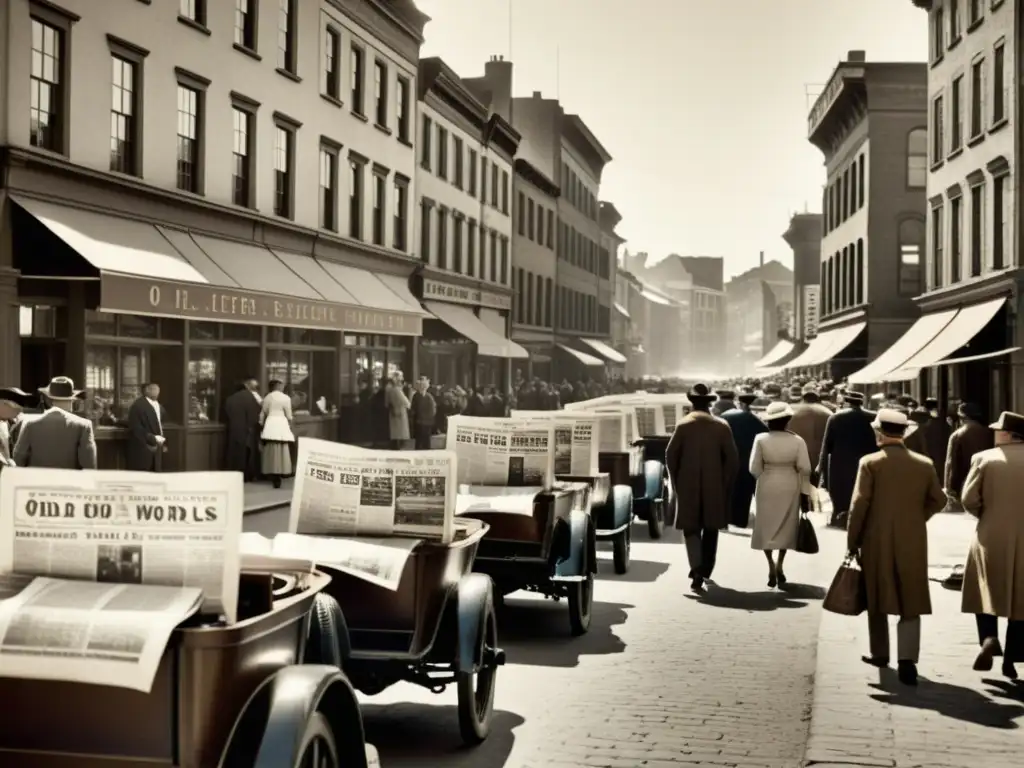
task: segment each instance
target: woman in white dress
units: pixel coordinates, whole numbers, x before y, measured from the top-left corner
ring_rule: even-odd
[[[293,418],[291,398],[283,390],[283,381],[273,379],[269,384],[270,391],[262,401],[260,419],[262,448],[261,469],[264,476],[272,480],[274,488],[280,488],[283,478],[292,474],[291,444],[296,441],[291,426]]]
[[[783,566],[787,551],[796,547],[801,511],[801,494],[809,490],[811,467],[805,440],[786,429],[794,412],[787,403],[776,402],[769,405],[762,416],[769,428],[769,432],[757,435],[752,450],[749,470],[756,480],[754,525],[751,539],[752,548],[764,551],[769,567],[768,587],[773,588],[787,584]],[[773,552],[778,552],[777,560],[773,559]]]

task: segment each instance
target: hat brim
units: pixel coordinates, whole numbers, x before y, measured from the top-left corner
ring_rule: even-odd
[[[899,436],[905,438],[916,432],[919,427],[918,423],[913,421],[909,421],[905,426],[905,431]],[[871,424],[872,428],[879,432],[883,432],[883,423],[876,419]],[[893,427],[898,425],[889,425]]]
[[[762,413],[762,420],[767,421],[771,421],[789,418],[793,416],[792,410],[770,414]]]
[[[50,388],[48,386],[39,388],[38,392],[52,400],[57,400],[68,401],[77,399],[83,396],[86,390],[81,390],[75,389],[70,396],[64,395],[55,395],[50,392]]]
[[[18,388],[11,387],[9,388],[0,388],[0,400],[16,404],[22,407],[27,407],[35,403],[38,399],[38,395],[28,393]]]

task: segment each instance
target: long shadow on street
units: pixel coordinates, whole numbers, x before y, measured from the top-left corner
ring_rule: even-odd
[[[392,768],[504,768],[512,750],[515,739],[514,729],[524,723],[524,718],[511,712],[494,710],[490,734],[484,743],[475,747],[464,747],[459,733],[457,708],[453,706],[413,704],[374,705],[370,703],[361,706],[367,741],[375,745],[379,752],[382,765]],[[500,690],[501,676],[499,672],[497,684]]]
[[[879,683],[870,685],[881,693],[873,694],[869,697],[885,704],[931,710],[944,717],[996,729],[1017,729],[1021,725],[1016,721],[1024,715],[1024,706],[1018,703],[1004,703],[992,699],[980,692],[967,687],[935,681],[920,676],[918,688],[909,688],[900,684],[893,669],[881,670]],[[999,696],[1009,698],[1005,688],[996,692]]]
[[[752,613],[807,607],[809,600],[820,599],[824,594],[809,585],[788,584],[786,591],[774,590],[756,591],[756,592],[737,590],[716,584],[707,587],[706,591],[700,595],[688,594],[684,596],[688,599],[712,607],[730,609]],[[793,596],[802,593],[798,598]]]
[[[498,631],[499,645],[506,651],[509,664],[568,668],[577,666],[581,656],[618,654],[625,650],[626,644],[615,635],[612,628],[625,622],[627,615],[625,611],[635,606],[594,601],[592,611],[592,619],[589,632],[579,637],[571,637],[566,599],[558,602],[535,599],[518,599],[507,597],[504,606],[498,611]]]
[[[602,559],[596,577],[597,579],[631,583],[653,583],[669,570],[672,564],[656,561],[631,560],[626,574],[614,574],[612,563]]]

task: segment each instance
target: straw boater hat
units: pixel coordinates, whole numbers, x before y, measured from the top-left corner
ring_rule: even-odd
[[[1010,433],[1019,438],[1024,439],[1024,416],[1012,412],[1004,411],[1000,415],[997,421],[989,425],[991,429]]]
[[[793,411],[789,404],[781,402],[775,402],[768,405],[762,415],[763,421],[771,421],[779,419],[791,417],[793,415]]]
[[[708,404],[713,402],[717,399],[717,395],[711,393],[709,388],[704,383],[697,383],[691,387],[685,396],[694,404]]]
[[[883,435],[891,437],[906,437],[916,431],[918,425],[908,418],[907,413],[892,408],[882,408],[877,412],[876,417],[871,426]]]
[[[39,392],[51,400],[58,401],[70,401],[78,398],[82,396],[85,391],[76,389],[72,379],[64,376],[58,376],[53,378],[47,386],[39,388]]]

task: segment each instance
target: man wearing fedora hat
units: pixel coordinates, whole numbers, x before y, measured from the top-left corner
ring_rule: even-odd
[[[987,425],[980,407],[973,403],[965,402],[959,405],[958,412],[961,424],[951,435],[948,442],[943,476],[945,491],[954,504],[955,509],[959,507],[961,492],[970,469],[973,458],[976,454],[993,447],[993,434]]]
[[[40,393],[53,407],[45,413],[23,424],[14,449],[13,459],[17,466],[63,469],[97,469],[97,454],[92,422],[71,412],[72,404],[85,393],[76,389],[72,380],[67,377],[59,376],[52,379],[47,387],[40,388]]]
[[[816,466],[819,461],[826,428],[832,412],[821,403],[820,396],[816,387],[813,383],[809,383],[802,389],[800,401],[792,408],[793,414],[788,425],[788,429],[802,438],[805,442],[812,466]]]
[[[962,501],[965,510],[979,519],[964,571],[962,590],[962,611],[975,614],[981,649],[974,663],[974,670],[987,671],[992,669],[994,657],[1003,655],[1002,673],[1009,679],[1018,679],[1015,663],[1024,663],[1024,513],[1020,502],[1024,492],[1024,415],[1004,411],[993,425],[995,447],[975,454],[963,488]],[[999,643],[998,618],[1008,621],[1004,644]]]
[[[871,425],[876,414],[863,408],[865,399],[862,393],[847,389],[842,396],[843,403],[846,407],[829,416],[821,443],[821,450],[817,461],[816,476],[821,487],[826,488],[832,503],[833,511],[829,525],[840,528],[844,526],[861,457],[874,452],[877,448],[875,433]]]
[[[738,469],[736,481],[732,494],[729,524],[746,529],[750,523],[750,510],[757,482],[749,470],[750,460],[756,435],[767,432],[768,428],[762,419],[751,411],[751,407],[758,397],[752,390],[746,390],[738,395],[739,406],[721,415],[731,429],[738,455]]]
[[[851,502],[846,547],[860,561],[865,582],[870,646],[870,655],[862,657],[863,662],[880,667],[888,666],[890,656],[888,616],[898,616],[897,651],[899,680],[904,684],[916,686],[921,630],[920,616],[931,614],[928,567],[927,521],[944,508],[946,500],[932,462],[926,457],[908,450],[903,439],[916,428],[905,412],[881,408],[871,425],[877,434],[878,450],[864,457],[859,464]]]
[[[710,409],[716,397],[705,384],[696,384],[686,393],[693,409],[677,424],[666,449],[666,463],[674,491],[676,528],[683,531],[690,568],[691,590],[700,593],[711,576],[716,562],[719,531],[728,527],[730,517],[731,497],[738,470],[738,454],[731,430],[725,421],[711,414]]]
[[[716,389],[717,398],[712,407],[712,413],[717,416],[721,416],[728,411],[736,407],[735,398],[735,392],[730,389]]]
[[[13,464],[12,453],[13,448],[12,429],[20,418],[24,408],[30,407],[39,398],[29,394],[18,388],[10,387],[0,388],[0,466],[9,466]]]

